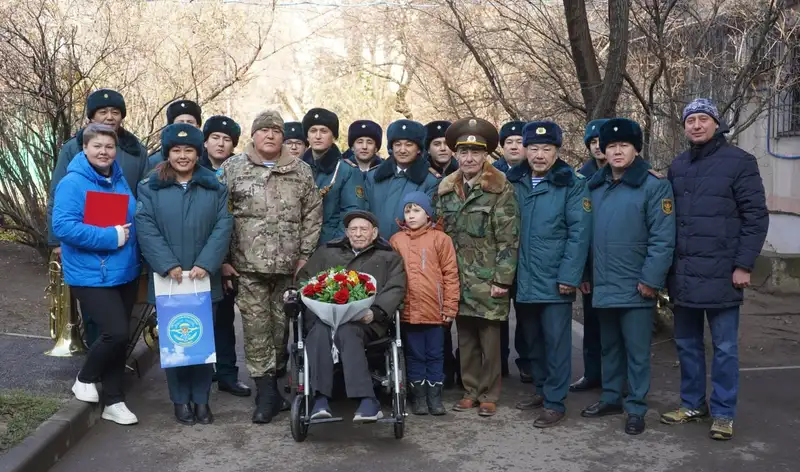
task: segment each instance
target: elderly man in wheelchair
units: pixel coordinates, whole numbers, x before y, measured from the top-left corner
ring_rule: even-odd
[[[380,403],[376,397],[368,355],[370,346],[379,347],[386,356],[386,369],[390,371],[383,380],[383,385],[393,394],[393,414],[400,423],[400,432],[395,424],[395,436],[402,437],[402,418],[404,411],[404,397],[400,391],[404,373],[399,328],[396,324],[396,314],[406,291],[406,277],[402,259],[385,240],[379,237],[377,218],[370,211],[350,211],[344,218],[346,237],[331,241],[318,248],[298,274],[297,281],[306,280],[320,272],[338,266],[372,275],[376,280],[377,293],[373,305],[357,316],[355,320],[339,326],[333,338],[338,349],[347,397],[360,401],[353,420],[357,423],[377,422],[383,418]],[[292,412],[292,429],[296,440],[303,440],[309,424],[341,420],[334,417],[328,401],[333,396],[334,378],[334,366],[331,328],[308,310],[303,310],[299,303],[296,289],[286,292],[287,314],[296,316],[292,324],[295,342],[292,355],[292,376],[297,390]],[[308,413],[309,403],[313,403],[313,409]],[[303,330],[303,323],[311,328]],[[299,435],[295,433],[295,428],[300,428]]]

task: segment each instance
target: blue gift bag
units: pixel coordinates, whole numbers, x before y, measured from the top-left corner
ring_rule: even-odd
[[[216,352],[213,325],[213,312],[209,277],[199,280],[189,280],[188,271],[183,271],[183,280],[180,284],[171,279],[154,274],[154,283],[161,363],[162,368],[216,363]]]

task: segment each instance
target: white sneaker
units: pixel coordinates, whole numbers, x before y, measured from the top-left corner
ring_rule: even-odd
[[[138,423],[138,418],[129,410],[124,402],[119,402],[105,407],[101,416],[101,418],[123,425],[130,425]]]
[[[76,382],[72,387],[72,391],[77,399],[84,402],[95,403],[99,402],[99,395],[97,390],[95,384],[91,383],[86,383],[79,381],[76,377]]]

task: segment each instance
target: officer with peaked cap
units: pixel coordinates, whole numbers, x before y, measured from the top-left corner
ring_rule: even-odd
[[[494,416],[500,395],[501,363],[500,344],[503,321],[507,319],[509,311],[509,293],[516,269],[519,238],[519,211],[513,188],[502,173],[487,160],[488,153],[496,149],[499,138],[496,128],[488,121],[477,118],[466,118],[455,122],[448,128],[445,138],[448,145],[455,152],[460,168],[439,184],[436,212],[444,218],[444,230],[452,238],[456,251],[461,283],[461,292],[457,324],[462,383],[466,391],[463,397],[453,408],[457,411],[467,411],[477,407],[479,416]]]

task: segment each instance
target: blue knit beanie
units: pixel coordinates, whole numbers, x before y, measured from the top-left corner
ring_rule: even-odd
[[[429,218],[433,218],[434,213],[431,199],[428,195],[423,192],[419,191],[415,191],[408,194],[404,197],[403,202],[403,209],[407,205],[412,203],[418,205],[425,211]]]
[[[685,123],[686,119],[692,114],[699,113],[703,113],[709,115],[718,125],[720,122],[720,118],[718,110],[711,100],[706,98],[697,98],[690,102],[684,109],[682,115],[682,123]]]

